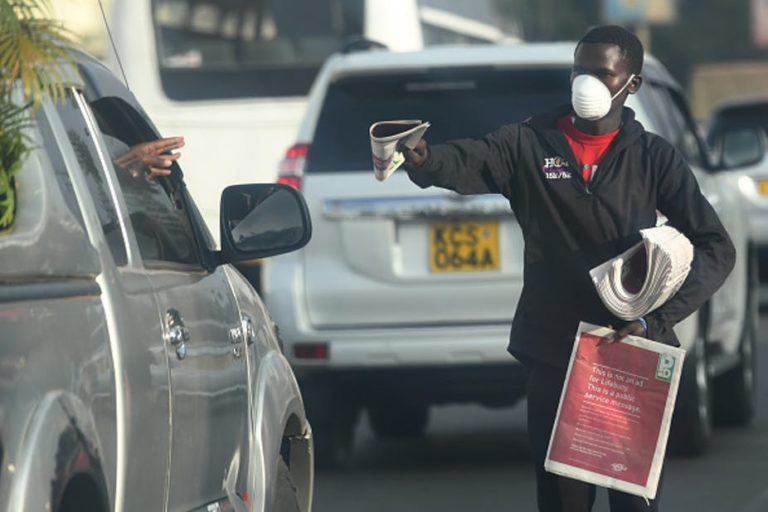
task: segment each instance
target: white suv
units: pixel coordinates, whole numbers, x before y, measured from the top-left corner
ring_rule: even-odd
[[[281,181],[302,188],[314,220],[314,240],[303,251],[267,260],[263,270],[263,292],[277,323],[306,400],[307,412],[315,430],[318,461],[329,465],[349,453],[352,428],[359,409],[367,408],[374,432],[383,436],[419,435],[427,425],[429,405],[450,402],[475,402],[491,406],[511,405],[524,395],[524,370],[506,351],[510,324],[523,283],[523,236],[506,200],[500,196],[462,197],[439,188],[420,189],[400,170],[382,184],[374,179],[367,130],[372,121],[403,118],[429,120],[428,141],[481,136],[500,126],[568,102],[574,43],[473,47],[445,47],[410,53],[371,52],[335,56],[328,61],[314,85],[296,145],[290,148],[281,168]],[[681,450],[702,451],[709,433],[710,404],[707,374],[718,377],[719,389],[732,399],[725,401],[725,417],[744,423],[751,416],[754,402],[754,307],[748,261],[751,254],[734,174],[710,171],[706,150],[697,136],[680,89],[657,61],[648,57],[644,71],[645,84],[629,103],[645,127],[666,137],[684,152],[739,250],[736,270],[703,312],[681,323],[676,330],[685,348],[691,350],[676,420]]]

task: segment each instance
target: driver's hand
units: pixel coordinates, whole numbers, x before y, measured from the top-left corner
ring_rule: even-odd
[[[132,146],[129,151],[114,160],[115,164],[130,173],[133,178],[144,176],[150,181],[158,176],[167,176],[171,174],[170,166],[182,155],[178,152],[170,153],[184,146],[185,142],[183,137],[170,137],[142,143]]]

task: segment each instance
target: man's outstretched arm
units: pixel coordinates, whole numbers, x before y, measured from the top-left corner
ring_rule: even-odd
[[[461,194],[475,194],[498,193],[510,197],[520,128],[516,125],[508,125],[480,139],[465,139],[452,141],[442,144],[429,146],[424,140],[420,141],[414,149],[404,151],[406,158],[405,167],[411,180],[422,188],[433,186],[449,189]]]

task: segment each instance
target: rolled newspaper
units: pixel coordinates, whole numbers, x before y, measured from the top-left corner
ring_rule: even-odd
[[[371,125],[369,129],[375,177],[380,181],[384,181],[396,170],[400,167],[405,160],[404,155],[396,149],[402,144],[411,149],[415,147],[429,126],[429,123],[418,120],[395,120],[377,122]]]
[[[690,270],[693,257],[693,246],[687,238],[673,227],[667,225],[641,230],[642,241],[620,255],[592,269],[590,275],[601,299],[607,308],[619,318],[630,321],[638,319],[661,306],[677,292],[687,277]]]

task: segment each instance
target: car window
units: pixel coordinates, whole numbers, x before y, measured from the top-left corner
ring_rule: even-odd
[[[95,141],[74,94],[68,94],[63,100],[56,103],[56,109],[63,125],[78,162],[84,174],[108,245],[116,265],[122,266],[127,264],[127,255],[126,246],[116,207],[105,171],[99,162],[99,156]]]
[[[163,266],[168,264],[201,265],[195,236],[178,180],[159,177],[152,179],[145,175],[136,176],[113,162],[141,143],[157,139],[151,133],[140,114],[126,103],[116,98],[102,98],[90,104],[116,173],[142,259],[149,266]]]
[[[705,160],[697,137],[688,116],[684,101],[679,94],[660,84],[648,83],[647,87],[651,100],[649,105],[654,111],[656,117],[660,120],[661,136],[674,145],[685,157],[689,164],[700,167],[705,165]]]
[[[677,147],[685,156],[690,164],[701,167],[705,165],[706,160],[703,155],[701,146],[692,121],[690,117],[688,108],[683,97],[677,92],[668,88],[664,88],[665,93],[669,99],[671,106],[670,113],[680,135],[676,143]]]
[[[67,208],[83,229],[85,229],[85,225],[77,199],[73,184],[59,146],[56,141],[48,118],[41,109],[37,113],[36,122],[41,134],[45,151],[48,158],[60,191],[65,201]]]
[[[307,159],[307,172],[366,171],[371,167],[370,144],[367,131],[372,122],[387,119],[420,119],[432,123],[424,138],[428,140],[446,140],[482,136],[506,124],[524,120],[538,112],[547,110],[570,101],[570,68],[496,69],[485,67],[467,67],[384,75],[352,76],[339,79],[330,84],[319,118]]]
[[[674,123],[670,116],[668,109],[667,99],[662,92],[661,87],[647,80],[640,89],[639,94],[643,95],[645,99],[644,102],[649,114],[654,120],[655,129],[653,132],[671,142],[675,138],[674,131]]]
[[[711,122],[708,135],[708,142],[714,146],[717,142],[715,139],[721,136],[724,131],[730,128],[751,127],[757,126],[762,128],[764,132],[768,135],[768,103],[757,101],[754,102],[725,108],[715,113]]]
[[[635,114],[635,119],[643,125],[644,129],[650,132],[660,134],[660,130],[658,127],[658,121],[655,112],[649,104],[649,100],[645,87],[641,87],[638,93],[628,96],[626,106],[632,109]]]

